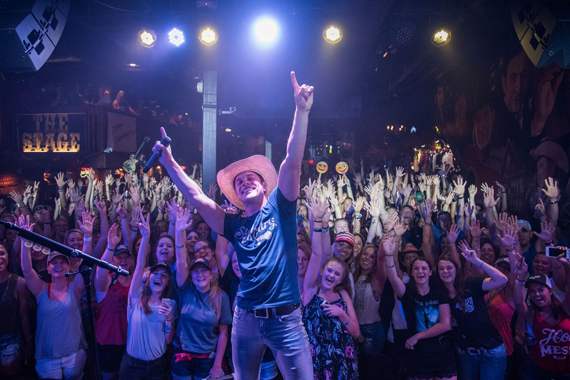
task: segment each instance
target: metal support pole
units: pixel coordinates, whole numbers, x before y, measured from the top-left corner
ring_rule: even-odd
[[[217,107],[217,70],[204,71],[203,86],[203,126],[202,159],[202,184],[204,191],[207,191],[209,185],[216,182],[216,175],[217,171],[216,164],[216,159]]]

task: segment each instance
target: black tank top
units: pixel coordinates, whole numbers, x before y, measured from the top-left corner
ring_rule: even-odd
[[[0,284],[0,322],[0,335],[8,334],[12,334],[19,330],[20,326],[18,313],[19,307],[19,300],[14,296],[18,277],[16,274],[10,274],[9,279]]]

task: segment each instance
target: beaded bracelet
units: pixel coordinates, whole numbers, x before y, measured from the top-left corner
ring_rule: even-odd
[[[344,328],[345,327],[351,322],[351,318],[349,316],[349,320],[345,323],[343,323]]]

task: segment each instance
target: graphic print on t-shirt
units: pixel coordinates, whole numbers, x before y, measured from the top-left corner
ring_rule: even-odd
[[[272,218],[267,221],[263,222],[255,229],[252,226],[251,230],[244,226],[240,227],[235,233],[235,239],[239,241],[245,247],[249,248],[253,248],[259,246],[263,241],[270,240],[273,235],[272,231],[278,226],[275,222],[275,218]]]
[[[464,300],[465,308],[465,310],[462,308],[460,303],[456,301],[456,306],[455,304],[456,309],[462,310],[466,313],[471,313],[475,310],[474,308],[474,304],[473,297],[469,297]]]
[[[416,306],[415,310],[416,318],[416,328],[417,332],[421,332],[430,328],[439,322],[439,304],[438,300],[431,300],[423,302],[423,301],[416,300]]]

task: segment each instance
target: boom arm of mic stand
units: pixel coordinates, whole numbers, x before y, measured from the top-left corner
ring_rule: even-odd
[[[129,272],[119,267],[113,265],[107,262],[86,254],[81,251],[69,247],[31,231],[29,231],[24,228],[19,227],[12,223],[0,220],[0,224],[9,229],[17,231],[19,236],[25,239],[32,241],[50,249],[64,254],[68,256],[81,259],[89,266],[98,266],[111,272],[119,274],[119,275],[128,276]]]

